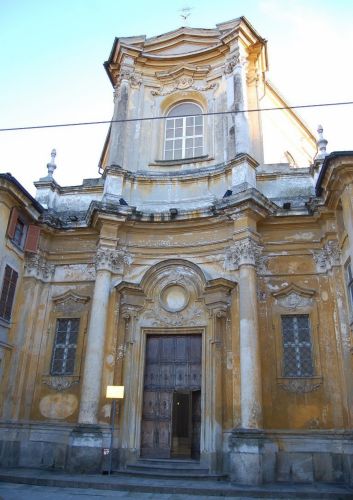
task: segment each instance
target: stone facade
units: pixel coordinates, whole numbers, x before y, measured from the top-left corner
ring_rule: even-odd
[[[247,484],[278,481],[325,481],[353,483],[352,283],[349,272],[353,251],[353,152],[326,153],[326,143],[320,127],[318,143],[293,110],[246,112],[286,104],[266,79],[267,61],[266,43],[243,17],[208,29],[182,28],[155,38],[133,37],[116,39],[105,67],[114,89],[114,118],[100,159],[100,178],[84,180],[81,186],[59,187],[54,178],[55,150],[48,165],[48,175],[36,182],[37,196],[34,200],[10,174],[0,174],[0,281],[3,307],[0,320],[1,385],[0,460],[1,465],[39,466],[85,472],[101,470],[104,450],[109,446],[111,403],[105,396],[106,385],[125,385],[125,398],[119,404],[115,422],[113,466],[123,470],[145,453],[158,458],[185,454],[196,457],[211,472],[226,472],[232,481]],[[174,111],[183,103],[195,104],[204,116],[197,123]],[[15,292],[10,301],[5,273],[15,269]],[[186,413],[176,421],[176,394],[185,402]],[[186,152],[189,138],[203,150],[190,157]],[[174,159],[170,158],[167,140],[172,144]]]

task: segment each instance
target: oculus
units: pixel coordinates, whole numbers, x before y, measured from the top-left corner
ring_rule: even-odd
[[[187,305],[189,300],[189,296],[187,290],[182,286],[178,284],[170,284],[161,291],[160,300],[162,307],[166,310],[170,312],[178,312],[184,309]]]

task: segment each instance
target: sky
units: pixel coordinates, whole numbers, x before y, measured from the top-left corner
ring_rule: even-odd
[[[0,128],[92,121],[110,120],[113,112],[113,90],[102,63],[107,60],[115,37],[141,35],[154,36],[177,28],[185,24],[180,16],[180,10],[187,5],[192,10],[187,25],[194,27],[214,28],[215,24],[242,16],[246,17],[263,38],[268,40],[269,69],[268,78],[291,105],[353,101],[353,66],[351,61],[353,49],[353,0],[228,0],[137,0],[131,1],[111,0],[0,0]],[[61,185],[81,184],[83,178],[98,177],[98,163],[109,125],[57,128],[43,130],[0,132],[0,172],[10,172],[34,195],[33,182],[46,175],[52,147],[57,149],[55,179]],[[322,107],[301,111],[300,115],[315,134],[319,123],[323,125],[329,151],[353,150],[352,125],[353,105],[330,107]]]

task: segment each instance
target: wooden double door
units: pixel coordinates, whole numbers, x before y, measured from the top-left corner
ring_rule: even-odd
[[[200,450],[201,404],[201,335],[172,335],[147,335],[144,384],[141,443],[141,456],[153,458],[169,458],[173,457],[186,458],[199,458]]]

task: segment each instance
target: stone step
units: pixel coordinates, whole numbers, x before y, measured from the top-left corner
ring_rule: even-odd
[[[187,470],[203,471],[204,473],[208,473],[209,469],[201,465],[198,461],[184,460],[171,460],[143,459],[139,459],[138,461],[133,463],[127,464],[127,468],[140,469],[146,469],[144,468],[154,469],[158,468],[172,470],[176,470],[180,471],[183,470]]]
[[[20,484],[30,484],[40,486],[55,486],[63,488],[76,488],[123,491],[162,494],[194,495],[201,497],[218,496],[232,498],[247,498],[252,499],[256,498],[281,499],[311,499],[325,500],[342,499],[352,500],[353,496],[353,489],[347,486],[343,486],[328,484],[269,484],[258,486],[246,486],[234,485],[227,482],[219,482],[212,480],[202,482],[189,480],[167,479],[151,479],[113,474],[109,476],[93,475],[66,474],[59,471],[51,471],[40,469],[23,469],[1,468],[0,473],[0,482]]]
[[[224,481],[227,479],[227,475],[203,473],[200,473],[196,471],[191,471],[185,472],[169,470],[168,469],[164,470],[127,470],[121,471],[114,471],[113,474],[114,475],[122,477],[128,477],[136,479],[140,478],[161,479],[174,479],[179,480],[186,479],[184,480],[203,481],[211,480],[214,481]]]
[[[160,459],[139,459],[137,462],[128,464],[125,470],[121,471],[117,471],[117,473],[133,476],[156,478],[174,478],[203,479],[222,480],[227,478],[227,475],[223,474],[210,474],[209,469],[203,466],[196,460]]]

